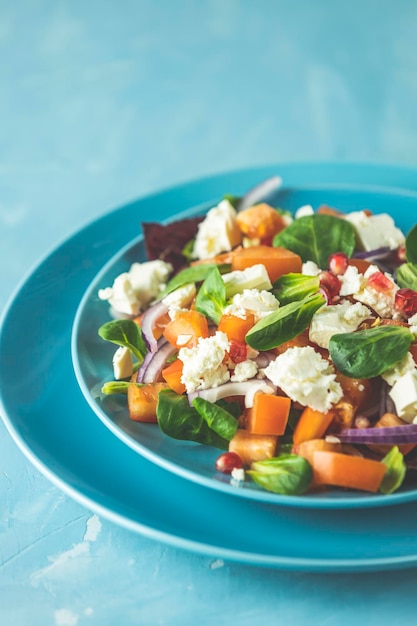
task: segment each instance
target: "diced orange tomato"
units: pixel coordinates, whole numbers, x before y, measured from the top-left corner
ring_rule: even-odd
[[[344,399],[348,401],[357,409],[362,409],[369,405],[369,403],[375,399],[374,388],[375,386],[372,380],[368,379],[357,379],[346,376],[338,372],[336,378],[343,390]]]
[[[257,264],[263,264],[266,268],[270,279],[273,284],[280,276],[289,273],[300,273],[302,268],[302,261],[300,256],[284,248],[260,245],[258,246],[252,246],[234,251],[231,262],[232,270],[243,270]]]
[[[185,385],[181,382],[181,378],[183,370],[183,363],[179,358],[172,362],[172,363],[162,370],[162,377],[166,382],[171,389],[177,393],[181,395],[186,391]]]
[[[278,437],[269,435],[258,435],[252,434],[248,431],[243,429],[238,429],[229,443],[229,451],[234,452],[240,457],[244,466],[250,466],[251,462],[264,460],[275,456]]]
[[[295,446],[305,441],[322,437],[330,425],[335,416],[335,412],[331,410],[326,413],[319,412],[309,407],[306,407],[301,414],[294,431],[293,436],[293,442]]]
[[[342,452],[342,444],[339,442],[333,442],[318,438],[304,441],[297,445],[293,446],[292,452],[307,459],[312,465],[313,461],[313,456],[314,452],[319,451],[323,451]]]
[[[218,326],[218,330],[223,332],[228,336],[229,341],[234,340],[244,342],[247,333],[253,326],[255,322],[255,316],[251,313],[247,312],[244,319],[235,315],[226,313],[222,315]]]
[[[386,467],[382,462],[357,456],[323,450],[323,451],[314,451],[312,463],[315,484],[335,486],[372,492],[377,492],[385,475]]]
[[[250,433],[260,435],[272,435],[279,436],[284,434],[287,424],[292,401],[287,397],[268,394],[257,392],[254,397],[253,407],[247,411],[247,429]]]
[[[261,240],[270,239],[276,234],[285,228],[286,224],[285,221],[278,211],[266,203],[262,203],[248,208],[238,213],[236,220],[241,232],[250,239],[257,239]]]
[[[129,385],[127,397],[129,416],[131,420],[142,422],[157,422],[156,410],[159,392],[163,389],[168,388],[168,384],[161,382],[156,383],[149,383],[139,387],[133,383]]]
[[[186,311],[180,311],[176,314],[175,318],[168,323],[165,328],[163,334],[167,341],[178,348],[187,347],[191,347],[196,345],[199,337],[206,338],[209,336],[208,322],[206,317],[202,314],[195,310],[188,310]]]

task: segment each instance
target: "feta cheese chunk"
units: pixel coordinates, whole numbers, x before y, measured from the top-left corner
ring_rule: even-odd
[[[133,361],[131,353],[129,349],[125,347],[119,347],[114,354],[112,362],[114,375],[115,380],[120,380],[132,377],[133,371]]]
[[[343,392],[341,385],[337,382],[334,367],[310,346],[290,348],[280,355],[265,368],[264,373],[272,382],[283,390],[292,400],[321,412],[326,412],[342,398]]]
[[[295,215],[295,219],[297,219],[301,217],[312,215],[314,214],[314,210],[312,206],[310,205],[303,205],[296,210]]]
[[[229,341],[226,334],[218,330],[216,334],[207,338],[199,338],[197,346],[190,348],[183,347],[179,351],[178,357],[183,363],[183,369],[181,381],[185,386],[188,393],[199,389],[207,389],[212,387],[216,387],[226,382],[230,379],[230,374],[224,360],[229,349]]]
[[[388,385],[392,386],[406,373],[415,369],[416,365],[412,356],[410,352],[408,352],[405,358],[388,369],[381,375],[382,379],[386,381]]]
[[[236,221],[237,214],[234,208],[228,200],[223,200],[215,207],[209,210],[205,218],[199,225],[193,249],[193,257],[199,259],[205,259],[213,257],[223,252],[230,250],[241,242],[242,236]]]
[[[256,376],[258,369],[256,363],[249,359],[236,364],[234,371],[230,379],[233,382],[243,382],[252,378]]]
[[[309,339],[321,347],[328,349],[330,339],[334,334],[354,332],[365,319],[372,317],[371,311],[365,306],[359,302],[352,304],[347,301],[341,304],[325,306],[320,309],[314,314],[310,324],[309,335]]]
[[[395,249],[399,246],[404,244],[405,237],[401,230],[395,226],[395,222],[391,216],[385,213],[372,215],[368,215],[365,211],[352,212],[346,215],[345,219],[351,223],[355,230],[357,241],[357,245],[364,250],[368,251],[384,247]]]
[[[138,315],[142,310],[160,295],[164,288],[169,276],[173,269],[171,264],[165,262],[160,260],[155,260],[142,263],[133,263],[128,272],[125,272],[116,277],[111,287],[99,290],[98,295],[101,300],[107,300],[111,306],[116,312],[130,316]]]
[[[366,279],[362,273],[360,273],[356,267],[352,265],[349,265],[344,273],[344,274],[338,276],[341,284],[339,295],[344,296],[352,295],[361,291],[366,283]]]
[[[389,393],[390,396],[394,402],[398,416],[405,421],[412,423],[417,423],[417,368],[408,371],[397,380]]]
[[[380,291],[372,287],[367,281],[368,278],[380,271],[378,267],[371,264],[363,275],[363,281],[360,290],[352,294],[355,299],[372,308],[380,317],[392,317],[395,311],[394,307],[395,299],[395,293],[398,289],[398,287],[393,280],[393,278],[389,273],[385,273],[386,278],[392,283],[392,289],[389,291]]]
[[[231,304],[224,308],[224,313],[234,315],[243,319],[246,319],[247,312],[254,313],[256,321],[271,313],[279,308],[279,302],[275,296],[270,292],[266,290],[250,289],[245,289],[241,294],[239,293],[234,295]]]
[[[189,283],[176,289],[163,298],[162,301],[168,308],[168,313],[171,319],[175,318],[177,312],[183,310],[188,309],[192,302],[197,292],[195,283]]]
[[[256,264],[243,270],[237,270],[221,275],[226,288],[226,297],[229,298],[233,297],[236,293],[241,293],[246,289],[270,290],[272,286],[267,270],[263,264]]]
[[[304,275],[311,276],[316,276],[320,274],[321,270],[318,266],[314,261],[307,261],[302,264],[302,269],[301,273]]]

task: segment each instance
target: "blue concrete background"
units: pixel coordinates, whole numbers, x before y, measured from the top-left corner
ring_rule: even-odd
[[[412,0],[354,0],[347,2],[324,0],[178,0],[112,0],[0,0],[0,308],[4,305],[16,284],[40,256],[88,221],[145,193],[198,177],[241,167],[288,161],[348,161],[417,165],[417,3]],[[49,483],[25,458],[0,424],[0,623],[17,626],[140,625],[238,624],[242,626],[279,623],[336,626],[353,623],[415,625],[417,575],[415,570],[393,573],[330,576],[277,572],[225,563],[178,551],[131,533],[89,512]]]

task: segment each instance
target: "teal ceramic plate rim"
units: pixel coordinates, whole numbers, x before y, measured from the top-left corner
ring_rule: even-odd
[[[131,212],[143,206],[140,201],[109,213],[89,224],[63,242],[36,265],[15,291],[2,315],[0,329],[0,411],[6,427],[21,450],[46,477],[83,505],[126,528],[167,544],[204,555],[253,565],[303,571],[367,571],[410,567],[417,564],[417,503],[403,503],[396,507],[346,510],[302,510],[290,507],[281,507],[234,497],[184,479],[157,466],[132,450],[111,433],[88,407],[75,379],[70,355],[71,323],[80,300],[88,285],[109,257],[126,243],[126,229],[131,225]],[[224,183],[233,179],[238,189],[243,172],[219,176],[201,181],[203,195],[207,182],[218,187],[216,195],[224,190]],[[276,171],[276,166],[245,171],[245,183],[253,184]],[[411,175],[411,171],[377,167],[378,174],[394,181]],[[189,193],[189,186],[181,186],[145,199],[147,203],[154,201],[160,206],[166,195]],[[27,332],[28,310],[31,314],[31,333]],[[375,169],[370,168],[367,178],[375,177]],[[357,168],[350,165],[353,177]],[[315,165],[316,172],[325,167]]]
[[[115,348],[105,344],[97,335],[98,326],[110,319],[107,305],[99,301],[97,294],[99,289],[111,285],[116,275],[127,270],[132,262],[145,260],[142,234],[128,243],[109,260],[94,279],[81,300],[74,322],[72,340],[72,357],[77,380],[88,403],[107,427],[126,444],[150,460],[187,479],[195,481],[207,487],[217,489],[229,494],[274,504],[302,507],[323,508],[339,508],[383,506],[417,499],[417,489],[403,490],[391,495],[356,493],[333,489],[328,492],[294,497],[269,493],[248,480],[237,485],[230,477],[214,472],[214,462],[220,452],[201,446],[188,445],[168,438],[159,431],[156,425],[132,423],[127,417],[126,399],[104,398],[100,391],[102,384],[112,376],[111,358]],[[414,190],[373,183],[369,184],[346,182],[342,175],[339,180],[326,183],[314,181],[306,186],[302,178],[288,187],[284,176],[284,186],[280,193],[284,204],[297,193],[304,192],[307,197],[310,192],[330,194],[330,203],[335,194],[364,194],[368,201],[375,195],[381,203],[381,198],[405,202],[413,201],[417,212],[417,194]],[[192,207],[170,216],[169,221],[200,214],[212,206],[218,197],[211,201]],[[234,189],[225,189],[224,193],[234,193]],[[350,195],[348,201],[352,202]]]

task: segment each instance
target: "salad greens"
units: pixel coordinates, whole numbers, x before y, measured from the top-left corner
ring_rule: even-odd
[[[386,494],[394,493],[403,483],[406,473],[406,465],[403,454],[399,450],[398,446],[393,446],[389,452],[385,456],[382,461],[387,467],[384,477],[380,486],[380,492]]]
[[[121,319],[119,320],[113,320],[106,323],[99,328],[98,333],[104,340],[111,342],[120,346],[128,348],[137,359],[138,363],[142,363],[147,352],[147,348],[144,340],[142,336],[141,328],[133,320],[127,319]]]
[[[199,403],[195,406],[190,406],[188,398],[177,394],[168,388],[159,392],[157,410],[158,423],[161,430],[167,435],[175,439],[184,440],[189,440],[226,450],[230,439],[222,435],[231,433],[232,419],[237,426],[237,420],[230,414],[225,416],[227,412],[220,406],[208,413],[206,406]]]
[[[287,495],[301,495],[310,487],[313,477],[313,471],[311,465],[304,457],[293,454],[282,454],[281,456],[252,463],[251,468],[247,473],[251,476],[252,480],[265,489],[278,494]]]
[[[293,252],[299,254],[303,261],[313,261],[321,268],[326,268],[329,258],[333,253],[343,252],[350,258],[355,248],[355,232],[353,227],[348,221],[325,214],[317,214],[305,216],[293,221],[289,226],[276,235],[273,241],[274,246],[287,248]]]
[[[320,280],[318,276],[310,276],[299,273],[288,273],[280,277],[273,285],[272,292],[278,300],[281,306],[288,304],[294,301],[302,300],[308,296],[318,292],[320,285]]]
[[[196,310],[203,314],[209,319],[218,324],[222,315],[222,313],[226,305],[226,286],[217,267],[214,266],[207,275],[198,292],[196,299]]]
[[[337,369],[343,374],[355,378],[373,378],[380,375],[405,357],[414,338],[411,332],[403,326],[386,326],[367,329],[351,333],[336,334],[331,337],[329,345],[330,356]]]
[[[246,338],[248,345],[257,350],[270,350],[294,338],[306,329],[316,311],[323,306],[325,302],[324,298],[321,294],[317,293],[306,296],[301,300],[294,301],[279,308],[262,319],[247,333]]]

